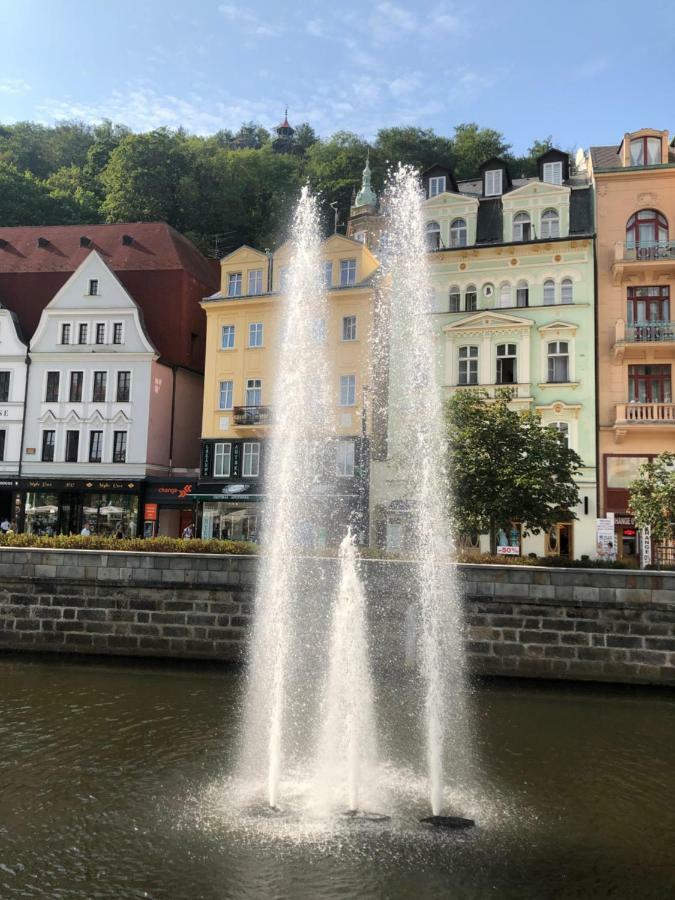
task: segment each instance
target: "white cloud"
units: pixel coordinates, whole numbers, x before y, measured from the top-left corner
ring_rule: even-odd
[[[254,12],[247,7],[241,6],[234,3],[223,3],[219,5],[218,10],[226,20],[234,25],[238,25],[246,28],[254,35],[268,37],[275,37],[280,35],[283,31],[283,26],[260,19]]]
[[[422,74],[418,72],[411,72],[413,73],[403,74],[395,78],[389,82],[389,89],[392,95],[396,97],[405,97],[419,91],[422,83]]]
[[[24,93],[30,91],[31,89],[30,85],[23,79],[19,78],[7,78],[3,79],[0,79],[0,94],[15,94]]]

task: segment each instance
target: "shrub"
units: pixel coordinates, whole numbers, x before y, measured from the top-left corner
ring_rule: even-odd
[[[198,553],[228,555],[250,555],[259,552],[256,544],[243,541],[187,539],[160,537],[144,539],[138,538],[129,538],[119,539],[112,537],[75,535],[37,536],[24,533],[0,534],[0,547],[28,547],[79,550],[98,550],[166,553]]]

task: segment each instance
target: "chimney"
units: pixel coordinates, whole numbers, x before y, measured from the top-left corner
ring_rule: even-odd
[[[38,237],[37,243],[38,247],[44,248],[48,246],[50,242],[47,238],[43,237]]]
[[[122,244],[128,246],[132,245],[134,240],[132,235],[127,234],[123,234],[122,237]]]
[[[89,248],[92,244],[92,240],[87,236],[81,236],[80,239],[80,246]]]

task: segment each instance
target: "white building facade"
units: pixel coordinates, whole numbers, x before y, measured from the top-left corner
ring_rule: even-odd
[[[0,522],[6,519],[11,522],[15,520],[17,499],[17,477],[19,473],[21,438],[24,419],[24,402],[25,396],[27,347],[21,339],[14,315],[8,310],[0,307]]]

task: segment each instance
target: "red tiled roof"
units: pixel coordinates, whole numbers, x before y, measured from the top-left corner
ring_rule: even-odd
[[[184,269],[204,284],[218,286],[220,277],[194,244],[165,222],[96,225],[0,227],[0,272],[73,272],[92,249],[96,249],[113,271],[166,270]],[[92,241],[89,246],[80,246],[80,237],[87,237]],[[130,244],[123,244],[122,237],[126,234],[134,238]],[[44,246],[38,246],[38,238],[46,238],[49,243]]]

